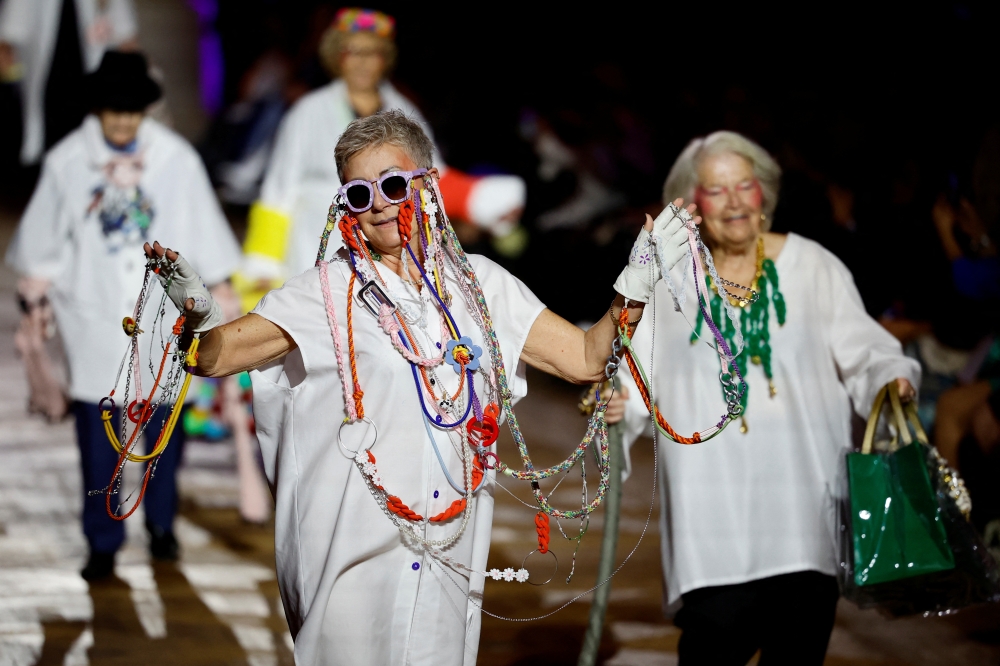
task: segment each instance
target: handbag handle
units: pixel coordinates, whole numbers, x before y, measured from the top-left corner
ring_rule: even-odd
[[[907,416],[910,416],[910,423],[915,423],[914,428],[918,435],[918,440],[927,443],[926,434],[920,424],[915,411],[915,407],[912,403],[907,406],[913,408],[913,414],[909,415],[905,413],[898,393],[898,381],[894,380],[880,389],[873,403],[867,424],[861,450],[861,454],[870,454],[872,449],[876,427],[887,395],[892,406],[893,417],[901,437],[906,445],[912,443],[912,437],[907,424]]]
[[[930,447],[930,442],[927,434],[920,421],[917,407],[915,401],[911,401],[904,405],[904,409],[907,419],[912,426],[916,435],[916,440]]]

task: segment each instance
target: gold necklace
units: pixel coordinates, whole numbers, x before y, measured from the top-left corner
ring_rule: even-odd
[[[763,264],[765,257],[763,235],[757,240],[756,265],[755,275],[751,284],[750,289],[746,296],[741,296],[735,295],[723,287],[722,291],[734,307],[744,308],[756,299],[752,296],[759,292],[759,281],[763,274]],[[719,290],[713,279],[709,275],[709,282],[712,289],[718,296]]]

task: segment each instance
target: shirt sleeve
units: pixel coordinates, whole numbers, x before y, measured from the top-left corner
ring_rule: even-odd
[[[867,416],[876,394],[882,386],[897,378],[906,378],[915,388],[919,386],[921,373],[918,362],[903,355],[900,342],[868,315],[849,270],[831,254],[825,252],[825,278],[829,284],[829,301],[830,305],[829,338],[834,360],[856,412],[863,417]]]
[[[70,245],[68,217],[63,212],[63,192],[55,169],[49,159],[45,159],[39,181],[7,251],[6,262],[19,273],[32,277],[55,279],[63,269],[62,255]]]
[[[318,268],[312,268],[286,281],[283,286],[267,293],[250,312],[264,318],[281,328],[295,341],[302,358],[304,372],[308,374],[313,372],[326,354],[332,354],[331,333],[320,283]],[[334,262],[328,265],[331,294],[334,302],[345,303],[347,296],[346,285],[339,275],[339,269]],[[341,322],[347,321],[343,312],[339,316]]]

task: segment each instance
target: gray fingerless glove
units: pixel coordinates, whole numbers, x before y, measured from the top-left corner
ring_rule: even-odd
[[[223,320],[222,309],[211,295],[203,280],[181,255],[173,263],[173,277],[167,288],[167,279],[161,272],[156,274],[161,283],[167,290],[168,296],[181,313],[185,314],[187,328],[196,333],[203,333],[221,324]],[[188,299],[194,300],[194,307],[188,312],[185,304]]]

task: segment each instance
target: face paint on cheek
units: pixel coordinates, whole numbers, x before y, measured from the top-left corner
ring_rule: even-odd
[[[755,209],[760,209],[762,205],[762,191],[758,181],[754,179],[752,189],[747,194],[747,198],[746,200],[748,205]]]
[[[706,196],[703,190],[700,187],[696,189],[694,202],[696,202],[698,213],[704,217],[717,215],[721,209],[714,201],[712,197]]]

